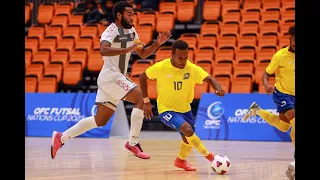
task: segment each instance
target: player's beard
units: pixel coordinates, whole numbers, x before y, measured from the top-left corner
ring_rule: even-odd
[[[131,26],[128,21],[125,20],[125,18],[121,17],[121,25],[126,29],[131,29],[132,28],[132,24]]]

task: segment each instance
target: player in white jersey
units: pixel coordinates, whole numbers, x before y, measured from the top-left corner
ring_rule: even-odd
[[[143,60],[156,51],[158,47],[167,41],[171,36],[171,32],[167,31],[158,35],[156,42],[145,48],[145,44],[139,41],[139,37],[133,25],[133,19],[134,13],[132,5],[125,1],[120,1],[115,4],[113,8],[113,14],[115,19],[115,23],[110,24],[106,30],[102,33],[100,41],[100,53],[103,58],[104,64],[97,80],[98,88],[96,99],[97,108],[97,112],[95,116],[88,117],[81,120],[63,133],[54,131],[52,135],[51,156],[54,159],[58,150],[62,147],[66,141],[83,133],[97,127],[106,125],[108,121],[115,111],[120,100],[125,100],[136,105],[131,114],[131,123],[129,139],[124,148],[136,156],[143,159],[148,159],[151,157],[143,151],[138,142],[138,138],[140,133],[144,117],[143,106],[143,100],[141,90],[136,84],[126,77],[128,62],[130,58],[131,52],[135,51]]]

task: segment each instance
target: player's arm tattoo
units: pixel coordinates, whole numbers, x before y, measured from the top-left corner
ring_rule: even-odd
[[[203,81],[208,83],[208,85],[209,83],[211,87],[215,90],[222,90],[221,85],[210,75],[208,75]]]
[[[127,53],[127,49],[125,48],[115,48],[111,47],[111,43],[105,40],[102,40],[100,44],[100,52],[101,56],[115,56],[123,54],[126,54]]]
[[[145,59],[150,56],[153,52],[155,52],[160,45],[157,41],[155,42],[151,45],[142,49],[137,49],[136,51],[140,58]]]
[[[147,80],[148,78],[145,72],[143,72],[139,77],[139,84],[143,97],[144,98],[148,97],[147,84]]]

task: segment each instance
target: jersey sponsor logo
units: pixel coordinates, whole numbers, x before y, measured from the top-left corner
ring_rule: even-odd
[[[130,86],[123,81],[121,80],[117,80],[115,83],[120,86],[123,90],[127,92],[130,91],[131,87],[130,89]]]
[[[189,79],[190,77],[190,73],[186,73],[183,75],[183,79]]]
[[[167,74],[165,78],[172,78],[172,75],[170,73],[168,76]]]
[[[127,37],[125,36],[121,36],[123,37],[119,37],[120,42],[122,40],[127,40]]]

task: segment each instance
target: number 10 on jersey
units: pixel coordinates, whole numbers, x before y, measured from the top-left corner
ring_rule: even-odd
[[[182,82],[180,81],[176,82],[172,82],[174,83],[174,90],[181,90],[182,88]]]

